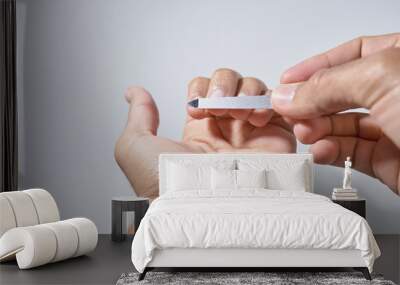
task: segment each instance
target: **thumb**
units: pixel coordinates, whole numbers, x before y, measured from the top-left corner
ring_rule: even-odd
[[[148,91],[141,87],[134,86],[129,88],[125,93],[125,97],[130,106],[127,125],[126,129],[132,131],[138,134],[147,134],[156,135],[159,124],[159,115],[157,107],[152,97]]]
[[[280,85],[274,91],[272,95],[272,103],[274,110],[284,116],[295,119],[309,119],[342,111],[349,109],[362,107],[363,108],[372,109],[382,98],[391,91],[398,80],[390,80],[399,73],[393,67],[399,63],[399,49],[387,49],[380,53],[376,54],[327,69],[322,69],[313,74],[308,81],[301,83]]]

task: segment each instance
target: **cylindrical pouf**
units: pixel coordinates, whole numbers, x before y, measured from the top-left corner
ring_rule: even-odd
[[[79,245],[74,257],[85,254],[95,249],[98,239],[98,233],[97,228],[94,223],[90,220],[85,218],[72,218],[74,219],[65,220],[65,222],[70,224],[75,227],[78,233],[79,241]]]
[[[29,195],[33,202],[39,219],[39,224],[49,223],[59,221],[60,219],[59,211],[56,203],[54,199],[51,194],[47,191],[43,189],[28,189],[28,190],[21,191]]]
[[[39,223],[38,217],[35,206],[32,200],[29,195],[21,191],[13,191],[9,192],[4,192],[0,194],[9,201],[15,217],[17,227],[22,227],[35,225]]]
[[[54,233],[56,237],[57,243],[57,250],[56,254],[51,262],[56,262],[62,260],[67,259],[75,255],[78,248],[78,244],[79,240],[78,234],[74,227],[70,224],[64,221],[61,221],[52,223],[44,224],[42,225],[51,229]]]
[[[16,255],[17,262],[20,269],[26,269],[61,260],[85,254],[91,251],[96,247],[98,238],[97,228],[93,222],[85,218],[77,218],[73,219],[27,227],[20,227],[9,230],[0,238],[0,261],[7,260],[14,255]]]
[[[10,229],[17,227],[15,217],[10,203],[7,198],[6,198],[1,195],[3,193],[0,193],[0,237],[6,232]]]
[[[11,255],[16,255],[17,262],[20,269],[26,269],[42,265],[51,262],[55,255],[57,250],[57,244],[56,237],[52,230],[41,225],[35,225],[37,226],[21,227],[15,228],[8,231],[0,238],[0,260],[5,259]]]

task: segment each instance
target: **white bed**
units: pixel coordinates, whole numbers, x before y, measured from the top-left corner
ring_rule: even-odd
[[[310,267],[352,267],[361,269],[367,279],[372,271],[374,260],[381,254],[368,224],[362,217],[332,202],[327,198],[313,193],[313,166],[312,155],[305,154],[161,154],[159,160],[159,185],[160,197],[153,202],[141,223],[134,238],[132,246],[132,261],[137,270],[142,273],[140,278],[144,278],[146,271],[155,267]]]

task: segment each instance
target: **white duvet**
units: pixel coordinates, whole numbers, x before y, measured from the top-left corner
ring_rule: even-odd
[[[168,193],[154,200],[139,227],[133,241],[132,248],[132,261],[136,269],[141,273],[152,258],[155,249],[176,248],[244,248],[335,249],[356,249],[360,250],[367,267],[372,271],[374,260],[381,254],[369,226],[365,219],[354,213],[334,203],[327,198],[316,194],[294,191],[243,190],[236,193],[221,193],[219,197],[205,195],[200,197],[197,192],[186,191]]]

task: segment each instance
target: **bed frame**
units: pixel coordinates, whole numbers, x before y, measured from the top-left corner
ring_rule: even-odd
[[[322,269],[337,270],[347,268],[353,268],[354,270],[361,271],[367,280],[372,279],[359,250],[330,250],[308,249],[239,249],[235,248],[219,249],[194,249],[172,248],[170,249],[156,250],[152,260],[145,269],[139,276],[139,280],[143,280],[147,272],[156,268],[171,269],[171,268],[190,269],[194,271],[215,271],[212,269],[223,269],[223,271],[255,271],[269,271],[273,269],[288,271],[299,269],[303,271],[307,271],[318,268],[318,271],[325,271]]]
[[[315,271],[315,270],[324,271],[323,269],[332,270],[342,268],[353,268],[354,270],[361,271],[367,280],[371,280],[371,276],[359,250],[340,250],[318,249],[281,249],[217,248],[202,249],[194,248],[169,248],[155,251],[152,261],[148,264],[143,273],[139,274],[139,280],[143,280],[148,271],[156,269],[169,269],[173,268],[194,271],[214,271],[222,268],[229,271],[264,271],[274,269],[288,271],[298,270]],[[243,158],[268,159],[278,160],[289,159],[289,154],[203,154],[199,155],[189,154],[162,154],[159,158],[159,188],[160,194],[165,193],[166,189],[166,172],[167,162],[173,160],[214,160],[227,159],[235,160]],[[290,154],[290,159],[299,160],[303,160],[308,167],[305,174],[309,182],[306,191],[313,192],[313,160],[311,154]]]

